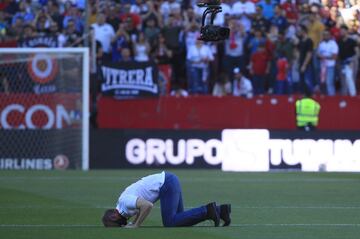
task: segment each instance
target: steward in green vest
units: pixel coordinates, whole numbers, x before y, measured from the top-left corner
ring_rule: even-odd
[[[319,103],[313,99],[308,95],[303,98],[296,101],[296,120],[298,129],[304,130],[307,131],[313,130],[318,126],[320,108],[321,108]]]

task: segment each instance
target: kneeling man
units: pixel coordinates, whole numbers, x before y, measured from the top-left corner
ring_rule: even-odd
[[[230,216],[231,208],[231,204],[226,204],[218,206],[213,202],[203,206],[184,211],[181,188],[180,183],[177,176],[168,172],[164,172],[147,176],[127,187],[121,194],[117,202],[115,209],[110,209],[106,210],[102,220],[105,227],[120,227],[124,226],[130,228],[134,228],[139,227],[150,213],[154,203],[160,199],[162,222],[165,227],[182,227],[191,226],[207,220],[213,220],[216,227],[220,225],[220,219],[224,221],[223,226],[228,226],[231,222]],[[131,217],[135,217],[132,223],[127,223]]]

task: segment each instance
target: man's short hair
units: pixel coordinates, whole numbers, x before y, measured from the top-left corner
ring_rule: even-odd
[[[347,31],[349,28],[348,29],[347,25],[343,24],[340,26],[340,29],[343,29]]]
[[[124,217],[120,215],[120,218],[116,218],[114,214],[116,213],[116,209],[107,209],[104,214],[102,218],[103,225],[106,227],[120,227],[127,224],[127,219]]]
[[[306,33],[308,33],[308,29],[305,25],[301,24],[299,26],[302,31]]]

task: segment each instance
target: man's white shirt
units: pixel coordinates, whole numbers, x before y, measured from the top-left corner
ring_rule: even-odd
[[[321,41],[318,48],[318,53],[320,56],[329,57],[335,54],[336,55],[338,54],[339,50],[337,43],[333,40],[328,40],[330,41]],[[336,62],[336,60],[334,59],[326,59],[325,62],[327,67],[331,67],[335,66]]]
[[[160,189],[163,185],[165,181],[165,172],[163,171],[162,173],[150,175],[143,178],[127,187],[121,194],[119,198],[117,203],[116,208],[120,214],[126,217],[130,217],[134,216],[137,212],[136,205],[137,199],[140,197],[152,203],[156,202],[159,198]]]
[[[245,15],[242,14],[255,14],[256,12],[256,8],[254,3],[250,1],[243,2],[237,1],[232,7],[231,14],[237,16],[237,15],[241,15],[240,22],[243,25],[246,32],[249,32],[252,24],[250,19]]]
[[[93,25],[92,23],[92,28],[94,29],[95,39],[99,41],[101,44],[105,53],[109,53],[111,50],[111,41],[115,34],[113,27],[110,24],[106,23],[99,25],[98,23],[94,23]]]
[[[256,11],[255,5],[254,3],[250,1],[243,2],[237,1],[239,2],[234,3],[232,7],[232,15],[249,14],[254,14]]]
[[[244,39],[239,32],[233,32],[234,36],[232,36],[230,33],[230,38],[225,41],[225,55],[234,57],[238,57],[243,55],[243,41]],[[234,49],[231,49],[230,45],[232,41],[232,37],[234,37],[234,39],[233,39],[236,46]]]
[[[187,60],[194,62],[192,65],[198,67],[206,67],[207,65],[207,63],[201,62],[206,59],[212,61],[210,60],[214,60],[214,57],[212,51],[210,47],[204,44],[199,48],[195,45],[191,45],[188,50],[187,55]]]
[[[250,80],[246,78],[243,75],[242,79],[238,80],[234,80],[233,85],[233,95],[236,96],[241,96],[252,97],[253,93],[253,88]]]
[[[168,16],[170,13],[175,12],[180,12],[181,10],[181,5],[177,2],[173,2],[171,3],[167,1],[164,1],[160,6],[160,13],[164,16]]]

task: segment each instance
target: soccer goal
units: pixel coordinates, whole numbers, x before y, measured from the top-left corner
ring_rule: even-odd
[[[41,170],[64,169],[76,169],[89,170],[89,53],[87,48],[0,48],[0,169],[28,169]]]

